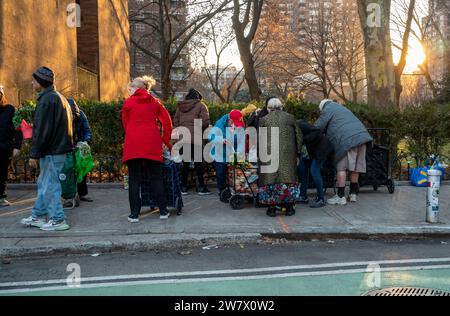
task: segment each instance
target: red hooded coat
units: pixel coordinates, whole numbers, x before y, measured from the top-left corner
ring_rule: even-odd
[[[151,95],[144,89],[138,89],[132,96],[125,100],[122,112],[122,121],[125,134],[125,141],[123,151],[123,162],[133,159],[146,159],[163,162],[162,151],[162,146],[163,142],[170,150],[171,146],[170,142],[172,130],[172,122],[169,113],[159,100]],[[157,123],[160,122],[162,130],[162,137],[160,128]]]

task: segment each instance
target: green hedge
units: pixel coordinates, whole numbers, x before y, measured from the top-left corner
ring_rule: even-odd
[[[348,104],[347,107],[369,128],[389,128],[391,132],[391,145],[394,150],[402,140],[406,145],[407,151],[420,163],[429,155],[433,153],[442,154],[445,147],[450,141],[450,104],[442,105],[432,104],[416,107],[410,107],[403,111],[394,108],[378,107],[372,107],[362,104]],[[79,105],[87,115],[93,132],[93,151],[95,155],[104,156],[120,156],[122,151],[123,137],[123,131],[121,123],[121,113],[122,101],[108,103],[88,101],[78,101]],[[286,110],[297,118],[304,118],[313,123],[320,113],[317,105],[296,100],[288,99],[285,105]],[[220,105],[208,103],[212,124],[223,115],[234,109],[242,109],[247,104],[230,104]],[[172,100],[164,103],[172,117],[176,110],[176,101]]]

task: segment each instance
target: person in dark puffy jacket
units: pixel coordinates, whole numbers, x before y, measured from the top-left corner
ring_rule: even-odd
[[[320,129],[309,123],[305,120],[297,120],[297,126],[301,129],[303,136],[303,141],[307,150],[307,155],[305,154],[300,157],[300,162],[298,168],[299,177],[301,182],[301,194],[300,203],[304,204],[308,204],[309,200],[307,196],[307,192],[309,179],[309,170],[311,173],[316,189],[317,194],[315,199],[310,204],[310,208],[318,208],[326,205],[324,196],[323,181],[321,170],[330,155],[333,151],[333,146],[326,136],[322,133]]]
[[[81,110],[76,102],[73,98],[69,98],[68,101],[71,107],[73,118],[73,131],[74,129],[73,137],[73,141],[74,147],[80,142],[84,142],[90,144],[92,139],[92,132],[90,128],[88,120],[84,112]],[[86,175],[82,182],[77,184],[77,189],[79,200],[87,202],[93,202],[93,200],[88,194],[88,189],[86,179]],[[67,207],[71,207],[69,200],[68,203],[63,206]]]
[[[56,91],[54,84],[54,74],[52,70],[46,67],[40,67],[33,74],[32,79],[33,89],[38,93],[37,104],[34,116],[33,124],[32,147],[30,153],[30,167],[37,168],[39,159],[40,175],[39,173],[37,198],[30,217],[22,219],[21,223],[26,226],[37,227],[45,231],[57,231],[69,229],[61,201],[62,189],[60,176],[65,163],[67,154],[73,151],[72,111],[66,98]],[[48,215],[49,221],[45,222]]]
[[[324,100],[319,104],[320,116],[315,125],[326,135],[333,145],[335,151],[334,156],[334,161],[337,171],[337,182],[338,190],[337,195],[327,201],[328,204],[335,205],[343,205],[347,204],[347,200],[345,196],[345,183],[348,171],[350,174],[350,191],[349,198],[350,202],[356,202],[359,189],[358,183],[359,179],[359,173],[366,173],[366,145],[372,142],[373,140],[366,128],[358,118],[347,108],[331,100]]]
[[[208,195],[210,192],[205,184],[204,175],[204,169],[203,154],[201,160],[202,161],[195,161],[194,152],[196,150],[203,153],[203,143],[197,144],[194,140],[203,141],[203,131],[210,126],[210,119],[208,109],[206,105],[202,101],[203,98],[200,92],[192,88],[191,88],[186,96],[184,101],[180,101],[173,121],[174,127],[184,127],[188,128],[191,134],[191,139],[187,140],[182,140],[185,146],[190,146],[191,152],[191,157],[183,162],[182,183],[182,194],[184,195],[188,194],[188,179],[190,162],[194,162],[195,169],[199,186],[198,195]],[[195,120],[201,120],[201,129],[198,130],[194,129]]]
[[[11,157],[19,155],[22,142],[22,133],[14,128],[13,119],[15,111],[14,106],[9,104],[6,97],[3,87],[0,84],[0,207],[10,206],[10,203],[5,199],[7,198],[6,185],[9,165]]]

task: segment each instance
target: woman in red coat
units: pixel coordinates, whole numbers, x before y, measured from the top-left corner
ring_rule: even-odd
[[[161,219],[167,219],[170,215],[167,209],[167,200],[165,195],[162,175],[161,170],[161,164],[163,160],[163,144],[170,150],[171,146],[170,142],[172,130],[172,122],[169,114],[160,101],[149,93],[150,89],[154,86],[155,80],[150,77],[135,78],[128,86],[130,97],[125,100],[122,112],[122,121],[125,134],[125,141],[123,151],[123,163],[127,164],[129,172],[129,198],[131,214],[128,218],[130,222],[135,223],[139,221],[139,217],[141,206],[140,192],[144,173],[151,182],[151,186],[155,199],[159,206]]]

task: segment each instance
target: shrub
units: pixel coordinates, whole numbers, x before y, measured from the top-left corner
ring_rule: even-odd
[[[415,107],[410,107],[402,111],[395,108],[379,107],[373,107],[363,104],[348,104],[347,107],[369,128],[388,128],[391,132],[391,147],[395,152],[400,141],[404,140],[407,149],[412,157],[416,158],[418,164],[422,163],[430,153],[441,154],[446,144],[450,143],[450,104],[443,105],[431,104]],[[121,156],[123,143],[123,132],[121,120],[121,110],[123,101],[108,102],[78,101],[79,106],[86,114],[89,120],[93,134],[92,150],[95,156]],[[285,103],[285,110],[292,114],[298,119],[303,118],[313,123],[319,116],[318,105],[294,99],[288,99]],[[247,104],[215,104],[206,102],[213,125],[220,117],[234,109],[242,109]],[[176,111],[176,100],[172,99],[164,103],[172,118]],[[35,106],[30,102],[24,106],[28,117],[28,111]],[[251,102],[262,108],[262,103]]]

